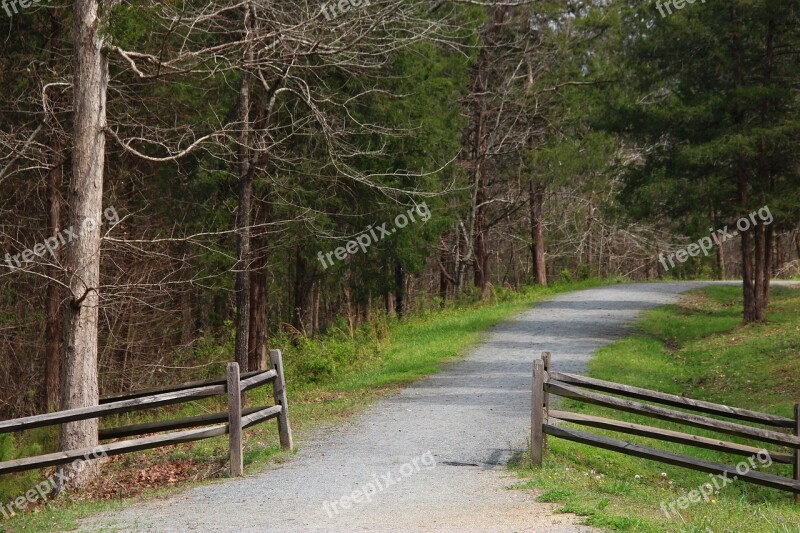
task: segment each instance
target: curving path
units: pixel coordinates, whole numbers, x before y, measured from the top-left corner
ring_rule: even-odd
[[[463,360],[445,366],[441,372],[379,402],[361,416],[318,433],[287,463],[250,477],[194,488],[164,500],[141,503],[116,513],[97,516],[83,523],[81,531],[224,532],[461,532],[590,531],[568,515],[552,515],[554,506],[534,502],[531,492],[506,490],[514,481],[503,467],[512,456],[525,448],[530,426],[530,376],[532,359],[544,351],[552,351],[555,370],[582,373],[594,350],[623,336],[642,310],[677,301],[680,293],[705,283],[622,284],[565,294],[542,303],[490,331],[486,339]],[[339,499],[356,491],[354,501],[342,503]]]

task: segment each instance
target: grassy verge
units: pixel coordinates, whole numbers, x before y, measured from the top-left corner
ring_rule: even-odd
[[[646,314],[635,334],[601,349],[590,364],[589,374],[594,377],[793,418],[793,403],[800,400],[800,291],[780,288],[774,289],[767,324],[742,326],[741,321],[740,288],[718,286],[696,291],[678,305],[661,307]],[[800,506],[794,505],[791,494],[740,482],[728,484],[706,502],[693,503],[676,517],[668,505],[710,481],[709,475],[552,438],[543,467],[534,471],[518,465],[518,474],[528,479],[518,487],[540,489],[539,501],[563,503],[562,511],[584,516],[586,523],[609,530],[645,532],[800,531]],[[727,464],[736,464],[745,458],[598,430],[581,429]],[[566,400],[562,405],[568,410],[686,431],[678,426]],[[791,476],[791,466],[774,464],[762,471]],[[691,429],[693,433],[741,442],[745,440]],[[668,510],[669,519],[662,509],[662,501]]]
[[[608,281],[590,280],[556,284],[548,288],[529,288],[517,293],[498,291],[493,302],[463,305],[441,310],[430,310],[400,321],[378,317],[370,324],[356,331],[349,331],[344,327],[334,328],[320,339],[273,339],[272,345],[284,349],[291,424],[300,446],[313,430],[359,412],[376,400],[419,378],[436,372],[442,363],[464,355],[486,330],[538,301],[560,293],[602,285]],[[113,458],[104,467],[102,477],[85,490],[5,521],[0,516],[0,532],[21,531],[64,531],[75,527],[78,519],[98,512],[116,509],[130,503],[132,496],[153,497],[176,485],[183,487],[225,477],[227,468],[227,442],[224,437],[191,444],[154,450]],[[256,472],[266,464],[285,460],[289,456],[278,447],[276,424],[271,422],[246,431],[245,460],[247,472]],[[174,418],[225,409],[221,400],[204,401],[173,409],[162,409],[151,415],[121,416],[104,423],[109,427],[158,419]],[[24,493],[50,472],[5,476],[0,483],[0,505]],[[54,445],[54,434],[31,432],[24,443],[28,452],[40,453]],[[270,405],[270,390],[262,388],[249,394],[250,405]]]

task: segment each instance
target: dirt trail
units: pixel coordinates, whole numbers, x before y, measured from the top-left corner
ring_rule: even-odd
[[[117,513],[98,516],[84,522],[82,531],[231,532],[461,532],[590,531],[568,515],[553,515],[554,506],[535,502],[531,491],[506,490],[515,481],[504,467],[511,457],[525,448],[530,425],[530,376],[532,359],[544,351],[552,351],[554,370],[583,373],[594,350],[625,335],[642,310],[676,301],[681,293],[703,283],[621,284],[566,294],[540,304],[490,331],[485,341],[461,361],[447,365],[443,371],[377,403],[363,415],[328,429],[304,444],[296,456],[286,464],[249,477],[194,488],[167,499],[138,504]],[[343,508],[340,498],[361,489],[349,509]]]

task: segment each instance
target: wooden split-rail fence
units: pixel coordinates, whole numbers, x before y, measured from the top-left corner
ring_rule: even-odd
[[[70,450],[8,461],[0,462],[0,475],[66,464],[93,454],[96,458],[98,449],[106,456],[115,456],[143,450],[202,440],[229,434],[230,440],[231,476],[243,475],[242,430],[272,419],[277,419],[280,441],[284,449],[293,449],[292,435],[288,415],[288,408],[281,350],[270,350],[271,369],[240,374],[238,363],[229,363],[226,378],[182,384],[103,398],[98,406],[73,409],[0,422],[0,434],[138,411],[144,409],[177,404],[228,394],[228,410],[220,413],[99,430],[99,440],[104,441],[144,435],[150,436],[105,444],[89,449]],[[245,392],[272,383],[275,405],[242,409],[242,396]]]
[[[729,475],[743,481],[794,493],[796,503],[800,503],[800,404],[795,404],[793,419],[689,398],[568,373],[555,372],[551,368],[551,354],[546,352],[533,363],[531,427],[531,460],[534,466],[541,465],[548,435],[604,449],[712,474]],[[551,395],[697,428],[733,435],[789,449],[790,453],[768,451],[773,462],[793,465],[793,479],[754,470],[738,471],[736,467],[628,442],[570,428],[551,424],[552,420],[649,438],[662,441],[718,451],[741,456],[756,456],[765,449],[702,436],[551,408]],[[703,413],[701,415],[667,408],[652,403]],[[737,420],[733,422],[702,415],[710,415]],[[756,427],[748,424],[757,424],[771,429]],[[651,403],[642,403],[634,400],[643,400]]]

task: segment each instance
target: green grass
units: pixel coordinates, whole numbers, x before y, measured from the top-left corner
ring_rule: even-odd
[[[378,317],[370,324],[351,332],[342,324],[319,339],[301,339],[293,343],[287,338],[272,339],[272,345],[283,349],[289,402],[290,420],[300,447],[311,430],[362,411],[377,399],[438,370],[442,363],[461,357],[478,341],[486,330],[537,302],[560,293],[603,285],[610,281],[589,280],[555,284],[548,288],[530,287],[516,293],[498,290],[490,303],[464,303],[444,309],[428,310],[402,320]],[[193,467],[208,468],[212,478],[224,477],[227,464],[227,439],[217,438],[191,444],[128,455],[104,469],[103,478],[110,478],[141,470],[151,471],[165,468],[175,461],[189,462]],[[78,494],[76,500],[65,499],[7,521],[0,521],[0,532],[23,531],[63,531],[76,527],[78,519],[101,511],[117,509],[132,502],[133,497],[106,501],[91,501],[91,495]],[[286,460],[288,454],[279,449],[275,422],[269,422],[246,431],[245,454],[246,471],[256,472],[266,464]],[[223,399],[202,401],[148,415],[124,415],[104,421],[107,427],[190,415],[224,409]],[[0,505],[21,494],[41,479],[41,472],[4,477],[0,484]],[[271,389],[261,388],[248,394],[250,405],[270,405]],[[204,342],[204,353],[218,353],[229,348],[219,349]],[[143,498],[155,497],[166,489],[144,491]],[[54,446],[53,434],[37,436]],[[17,448],[31,447],[34,440],[30,439]],[[180,487],[188,487],[197,483],[185,482]]]
[[[741,326],[741,288],[717,286],[695,291],[679,305],[666,306],[646,313],[636,333],[601,349],[589,365],[589,376],[793,418],[793,403],[800,400],[800,290],[774,288],[767,324]],[[542,491],[539,500],[561,504],[561,511],[581,515],[586,523],[606,530],[640,532],[720,532],[724,531],[781,532],[800,531],[800,505],[794,505],[791,494],[741,482],[730,483],[708,502],[695,503],[668,520],[661,508],[710,481],[709,475],[550,437],[550,448],[540,469],[532,470],[522,465],[515,467],[524,480],[518,488]],[[569,410],[746,443],[743,439],[680,426],[565,400],[561,407]],[[748,458],[587,428],[579,429],[732,465]],[[791,466],[775,464],[762,471],[791,477]],[[769,450],[787,452],[770,446]]]

